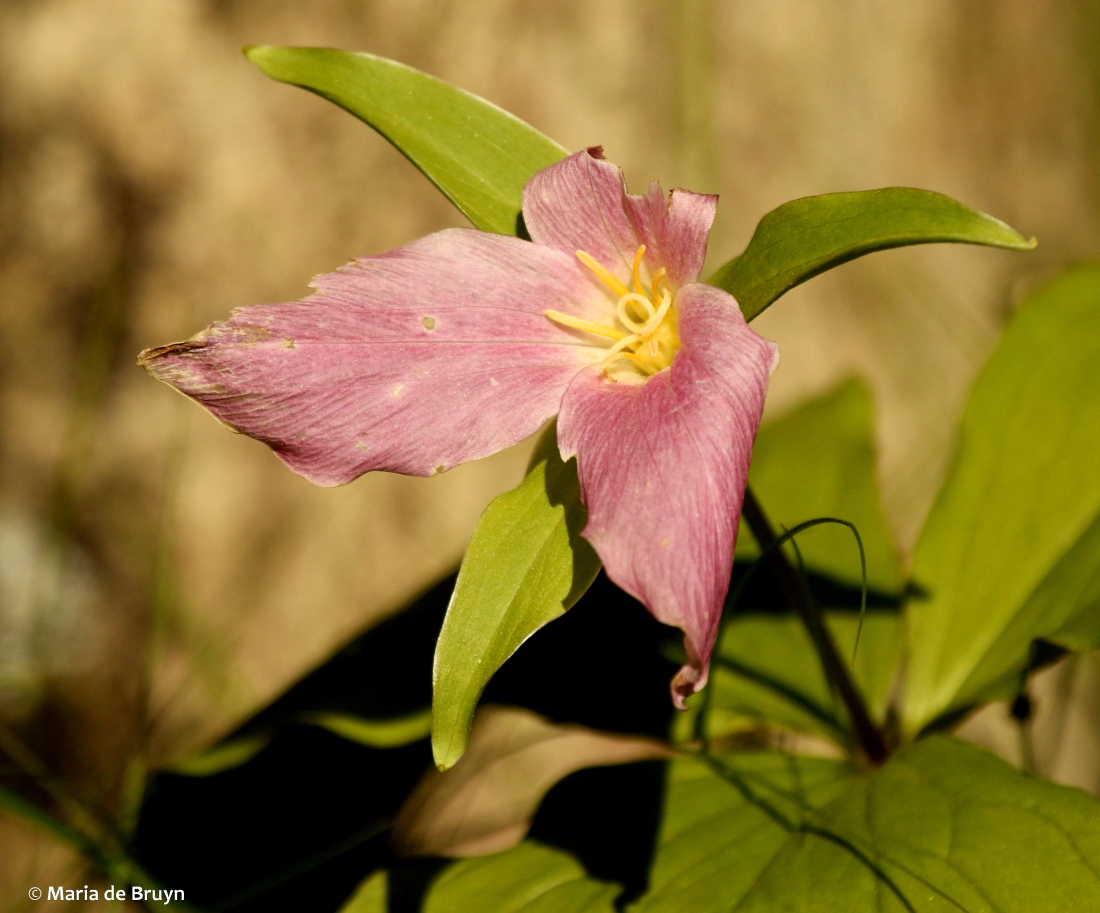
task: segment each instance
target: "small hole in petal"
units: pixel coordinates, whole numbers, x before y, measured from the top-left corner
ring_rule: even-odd
[[[421,322],[424,328],[430,331],[434,329],[436,325],[436,321],[434,317],[426,316],[422,318]]]

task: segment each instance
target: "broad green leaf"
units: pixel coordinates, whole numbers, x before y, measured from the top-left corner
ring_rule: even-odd
[[[386,719],[369,719],[342,713],[324,712],[306,714],[300,718],[301,722],[321,727],[350,741],[376,748],[391,748],[403,746],[427,737],[431,729],[431,711],[427,709],[409,715]]]
[[[959,913],[1028,913],[1100,909],[1100,803],[1083,793],[1024,775],[985,751],[939,736],[910,745],[870,776],[857,776],[838,762],[763,754],[726,758],[724,779],[697,761],[674,762],[648,894],[631,908],[632,913],[769,913],[779,910],[801,913]]]
[[[446,869],[430,887],[423,905],[424,913],[455,913],[460,910],[481,913],[615,913],[614,899],[620,891],[616,885],[595,881],[586,875],[583,868],[568,854],[528,841],[506,852],[490,856],[466,859]]]
[[[752,730],[762,725],[821,735],[845,746],[848,742],[847,716],[824,677],[818,656],[799,618],[786,615],[742,615],[727,623],[712,660],[713,689],[708,717],[708,732],[714,740]],[[873,611],[865,616],[852,672],[875,718],[882,719],[891,690],[900,646],[901,623],[897,613]],[[857,612],[827,612],[825,617],[843,657],[852,657],[859,620]],[[701,697],[695,695],[689,702],[689,713],[676,716],[676,736],[681,742],[690,738]]]
[[[247,56],[271,78],[310,90],[345,109],[373,127],[406,157],[481,230],[516,235],[524,184],[536,172],[564,158],[567,151],[519,119],[492,104],[447,83],[402,64],[368,54],[318,48],[258,47],[245,48]]]
[[[558,454],[554,424],[544,433],[527,476],[519,487],[496,498],[481,516],[458,575],[456,585],[436,647],[433,676],[432,741],[435,761],[442,771],[452,766],[464,752],[476,703],[489,679],[530,635],[571,608],[592,583],[601,566],[593,550],[580,536],[586,517],[580,498],[575,462],[564,463]]]
[[[198,755],[183,759],[168,768],[169,772],[185,776],[200,777],[211,776],[242,765],[248,762],[269,744],[272,737],[271,733],[264,732],[232,739],[214,746]]]
[[[388,913],[388,872],[384,870],[378,870],[362,881],[352,896],[339,909],[338,913]]]
[[[1090,266],[1073,270],[1044,288],[1020,309],[976,383],[967,406],[954,465],[917,543],[913,579],[930,597],[910,604],[910,641],[904,725],[911,734],[943,714],[982,700],[1010,696],[1024,667],[1033,638],[1054,636],[1065,627],[1076,644],[1093,640],[1100,632],[1096,610],[1100,589],[1100,307],[1100,267]]]
[[[718,776],[711,768],[696,760],[674,761],[670,766],[664,817],[651,870],[649,891],[630,909],[631,913],[720,913],[735,910],[806,817],[804,809],[824,805],[843,792],[854,776],[848,766],[840,762],[767,753],[737,755],[727,759],[730,780]],[[857,909],[842,902],[831,909],[854,913]],[[798,909],[776,905],[777,910]]]
[[[722,266],[709,281],[735,295],[748,321],[753,319],[788,290],[827,270],[864,255],[884,249],[935,242],[969,243],[1015,250],[1028,250],[1036,246],[1005,223],[969,208],[939,193],[911,188],[886,188],[877,190],[806,197],[786,203],[764,216],[744,253]]]
[[[903,583],[899,560],[880,506],[877,484],[872,402],[866,385],[853,378],[826,395],[798,407],[781,418],[762,426],[754,447],[749,483],[775,526],[788,529],[820,516],[847,520],[857,526],[866,552],[868,587],[890,593],[901,590]],[[861,582],[859,549],[850,529],[836,524],[822,524],[798,533],[797,544],[807,567],[858,588]],[[750,532],[743,527],[738,538],[738,558],[759,554]]]

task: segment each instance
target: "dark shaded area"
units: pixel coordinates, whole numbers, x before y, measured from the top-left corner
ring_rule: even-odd
[[[369,873],[382,866],[390,869],[390,913],[417,913],[431,880],[450,863],[441,859],[395,859],[388,845],[388,824],[431,760],[427,739],[398,749],[372,749],[295,721],[307,712],[336,711],[376,719],[405,715],[430,706],[433,649],[454,585],[453,574],[423,594],[404,611],[361,635],[240,727],[232,737],[275,731],[273,741],[246,765],[205,778],[160,773],[150,784],[135,842],[135,852],[151,872],[170,886],[184,888],[190,901],[207,910],[259,913],[272,906],[334,911]],[[489,683],[484,701],[527,707],[556,721],[578,723],[604,730],[665,736],[673,713],[668,684],[677,667],[679,632],[662,625],[602,574],[573,610],[532,637]],[[644,893],[660,815],[665,767],[659,762],[581,770],[551,789],[533,822],[532,837],[576,855],[591,876],[623,885],[622,904]],[[770,574],[744,561],[735,568],[731,591],[749,574],[737,606],[727,612],[789,612]],[[810,571],[807,584],[821,605],[858,612],[861,591]],[[869,611],[898,611],[903,596],[869,592]]]
[[[273,909],[335,910],[363,876],[388,858],[386,825],[431,758],[425,742],[387,751],[371,751],[314,726],[292,726],[278,732],[269,746],[249,763],[214,776],[199,778],[162,774],[154,778],[143,808],[135,847],[142,862],[161,882],[184,889],[189,902],[204,909],[254,911]]]
[[[515,233],[517,237],[523,240],[530,241],[531,239],[529,232],[527,228],[524,215],[523,215],[522,211],[517,214],[516,220]]]
[[[247,764],[206,778],[159,773],[150,784],[134,843],[136,855],[164,884],[185,889],[188,901],[206,910],[251,913],[281,909],[335,910],[376,867],[389,867],[391,913],[416,913],[430,881],[449,863],[439,859],[395,860],[387,844],[387,825],[431,760],[427,739],[399,749],[371,749],[293,720],[308,711],[340,711],[372,718],[400,716],[430,705],[433,648],[453,585],[453,575],[428,591],[407,610],[360,636],[246,723],[234,735],[276,731],[271,743]],[[677,666],[661,654],[678,632],[661,625],[602,575],[574,609],[530,639],[492,680],[484,700],[528,707],[553,719],[605,729],[664,736],[672,713],[668,683]],[[565,779],[549,793],[536,818],[533,836],[575,854],[593,876],[624,885],[624,900],[644,891],[659,818],[663,785],[663,765],[646,763],[582,771]]]
[[[315,711],[344,712],[368,718],[381,718],[401,716],[429,706],[431,701],[431,672],[435,643],[455,582],[453,573],[425,592],[404,611],[384,621],[353,640],[321,666],[306,676],[237,730],[235,736],[268,730],[306,712]]]
[[[739,560],[734,567],[724,612],[736,614],[791,614],[791,609],[769,569],[749,560]],[[817,605],[832,610],[859,612],[861,604],[861,588],[844,583],[808,568],[803,575],[810,593]],[[868,588],[866,606],[868,611],[899,612],[906,599],[916,597],[918,592],[907,590],[900,593],[892,593]]]
[[[529,835],[535,839],[568,851],[582,861],[588,874],[601,880],[620,883],[624,888],[617,902],[620,907],[640,897],[648,888],[648,875],[654,852],[664,792],[666,762],[648,761],[622,766],[584,769],[566,777],[548,793],[535,818]]]

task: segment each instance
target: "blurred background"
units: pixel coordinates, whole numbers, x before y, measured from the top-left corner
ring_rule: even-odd
[[[875,391],[884,504],[903,551],[911,547],[943,474],[966,390],[1016,303],[1064,266],[1100,255],[1099,7],[1094,0],[922,0],[909,4],[840,0],[0,0],[0,716],[5,748],[28,745],[49,772],[122,816],[131,809],[147,768],[159,768],[210,745],[363,630],[391,614],[454,567],[485,503],[521,479],[528,445],[428,480],[373,474],[344,489],[320,490],[290,473],[260,444],[231,433],[134,366],[139,349],[187,337],[237,306],[301,298],[310,277],[356,257],[386,250],[464,220],[397,152],[361,123],[316,96],[266,79],[239,52],[247,43],[335,46],[393,57],[464,87],[515,113],[572,150],[601,143],[637,190],[652,181],[722,195],[708,263],[713,268],[742,250],[762,214],[793,197],[902,184],[942,191],[1041,240],[1029,255],[944,245],[876,254],[799,287],[754,325],[783,350],[767,408],[772,416],[858,372]],[[1100,676],[1089,658],[1047,670],[1037,688],[1036,763],[1041,773],[1100,791]],[[28,884],[57,884],[82,870],[66,848],[0,811],[0,909],[20,909]],[[1017,738],[996,706],[966,726],[970,737],[1018,761]]]

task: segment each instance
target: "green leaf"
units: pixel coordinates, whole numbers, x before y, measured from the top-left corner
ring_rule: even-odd
[[[712,660],[712,690],[707,729],[713,740],[749,731],[763,725],[824,736],[842,745],[848,745],[847,715],[826,680],[815,649],[801,621],[795,616],[750,614],[735,617],[726,624]],[[891,691],[901,640],[901,624],[897,613],[872,611],[865,616],[852,673],[874,716],[882,720]],[[843,657],[851,658],[859,620],[857,613],[826,611],[826,620]],[[689,714],[678,714],[675,720],[677,741],[690,740],[700,696],[689,699]]]
[[[697,761],[674,761],[648,894],[631,908],[632,913],[769,913],[780,910],[802,913],[947,913],[1029,913],[1100,908],[1100,803],[1083,793],[1024,775],[993,755],[945,737],[933,737],[906,748],[870,776],[857,777],[839,762],[765,754],[726,758],[724,778]]]
[[[752,320],[785,292],[827,270],[864,255],[884,249],[935,242],[970,243],[1014,250],[1029,250],[1036,246],[1005,223],[969,208],[939,193],[911,188],[886,188],[869,191],[828,194],[789,201],[763,217],[744,253],[722,266],[709,281],[735,295],[747,320]]]
[[[399,150],[481,230],[516,235],[524,185],[534,173],[565,158],[566,150],[511,114],[463,90],[397,62],[367,54],[319,48],[285,48],[257,46],[244,49],[247,56],[271,78],[305,88],[337,104],[370,125]]]
[[[565,464],[558,455],[555,425],[551,424],[543,436],[526,477],[519,487],[496,498],[482,514],[463,562],[436,648],[433,678],[432,741],[435,760],[441,771],[451,767],[464,753],[475,706],[488,680],[530,635],[569,609],[590,586],[600,568],[599,558],[579,533],[587,520],[580,499],[575,460]]]
[[[762,876],[773,858],[781,851],[804,815],[803,808],[825,805],[845,790],[853,775],[848,765],[835,761],[764,753],[734,756],[727,761],[730,779],[724,779],[699,760],[674,761],[670,766],[665,807],[647,894],[631,909],[631,913],[722,913],[734,910]],[[856,909],[842,902],[831,909],[854,913]],[[777,906],[777,910],[802,908]]]
[[[370,719],[342,713],[328,712],[309,713],[299,717],[301,722],[323,728],[345,739],[374,748],[393,748],[403,746],[427,737],[431,729],[431,710],[427,709],[399,717],[383,719]]]
[[[1100,648],[1100,518],[1099,516],[1048,576],[1032,600],[1044,615],[1052,614],[1051,606],[1060,601],[1073,607],[1067,622],[1047,638],[1071,650],[1083,651]]]
[[[861,776],[844,762],[766,752],[729,755],[710,764],[697,758],[672,761],[647,893],[627,908],[632,913],[837,913],[1037,913],[1100,908],[1100,803],[1085,793],[1024,775],[990,753],[940,735],[905,747],[880,769]],[[462,861],[447,869],[428,890],[424,913],[474,909],[482,913],[579,913],[611,911],[616,888],[586,876],[581,866],[564,853],[527,841],[505,853]]]
[[[423,905],[424,913],[455,913],[459,911],[476,911],[480,913],[614,913],[614,899],[619,892],[618,886],[589,879],[581,866],[569,855],[531,841],[527,841],[504,853],[464,860],[448,868],[430,887]]]
[[[168,770],[173,773],[185,776],[202,777],[214,775],[247,763],[268,745],[272,737],[272,733],[264,732],[236,738],[218,744],[198,755],[190,757],[175,763]]]
[[[378,870],[361,882],[355,892],[339,910],[338,913],[388,913],[388,872],[384,870]]]
[[[1086,266],[1068,273],[1039,292],[1020,309],[976,383],[967,406],[954,465],[917,543],[913,580],[931,596],[909,608],[910,645],[904,723],[910,733],[940,716],[978,701],[1011,696],[1024,669],[1032,640],[1066,631],[1067,643],[1092,643],[1100,633],[1097,605],[1100,600],[1100,351],[1100,266]]]
[[[881,509],[877,484],[872,401],[865,383],[852,378],[821,398],[810,401],[760,429],[754,448],[748,481],[774,524],[787,530],[813,518],[832,517],[851,521],[859,531],[866,555],[868,587],[889,593],[901,591],[903,580],[898,556]],[[855,587],[861,586],[859,548],[850,530],[837,524],[822,524],[798,533],[797,544],[807,567]],[[751,534],[743,526],[738,537],[738,558],[758,555],[759,551]]]
[[[789,529],[817,517],[845,518],[859,529],[867,559],[869,588],[891,594],[901,591],[904,577],[878,500],[871,396],[863,383],[855,379],[763,426],[756,440],[749,481],[776,526]],[[823,735],[845,745],[847,718],[824,678],[817,655],[799,620],[790,616],[744,614],[746,607],[739,606],[740,614],[727,623],[713,662],[715,677],[708,731],[716,739],[754,728],[762,724]],[[875,715],[882,718],[892,686],[900,641],[900,626],[896,612],[871,611],[866,617],[853,672]],[[800,532],[796,541],[807,568],[855,588],[861,585],[859,549],[850,529],[836,524],[823,524]],[[844,657],[852,656],[859,616],[849,611],[828,611],[827,620]],[[736,554],[740,562],[760,555],[750,531],[741,527]],[[677,719],[676,736],[689,739],[693,720],[686,714]],[[767,569],[757,568],[754,573],[768,575]]]

